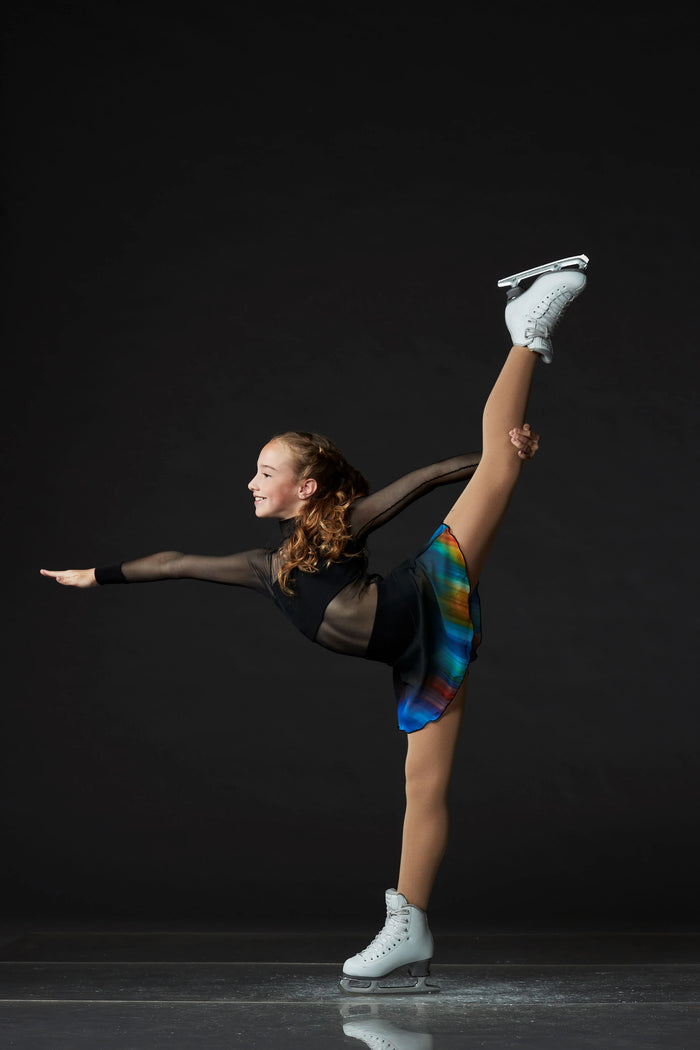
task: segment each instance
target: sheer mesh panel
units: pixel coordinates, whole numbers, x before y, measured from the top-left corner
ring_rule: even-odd
[[[298,627],[324,647],[349,655],[363,656],[367,653],[375,622],[377,607],[377,577],[368,575],[364,558],[351,559],[343,563],[343,573],[338,562],[327,571],[328,581],[319,580],[319,574],[293,573],[291,581],[295,594],[292,600],[282,595],[277,580],[280,561],[279,550],[257,549],[221,557],[185,554],[177,551],[167,551],[123,563],[121,569],[127,583],[188,578],[247,588],[267,594]],[[419,498],[439,486],[469,480],[478,465],[481,454],[473,453],[450,458],[412,472],[376,492],[358,500],[351,509],[350,526],[356,548],[362,548],[368,535],[386,523]],[[118,582],[117,574],[105,570],[104,582]]]

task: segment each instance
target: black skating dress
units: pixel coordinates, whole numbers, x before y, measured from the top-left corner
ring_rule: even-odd
[[[224,556],[193,555],[170,551],[95,569],[99,584],[144,582],[189,578],[249,588],[272,599],[280,609],[307,638],[331,650],[389,664],[393,668],[399,728],[409,733],[440,717],[459,688],[480,643],[480,610],[478,590],[471,588],[464,556],[448,527],[441,524],[422,550],[383,577],[367,572],[366,537],[419,498],[440,485],[469,480],[481,458],[478,453],[454,457],[412,472],[382,489],[356,501],[350,511],[351,542],[345,556],[310,573],[294,570],[290,577],[293,595],[283,594],[277,579],[283,542],[294,529],[294,520],[280,522],[283,540],[276,549],[261,548]]]

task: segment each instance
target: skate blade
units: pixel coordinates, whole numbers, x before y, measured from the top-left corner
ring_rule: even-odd
[[[585,255],[578,255],[561,259],[524,271],[515,274],[498,281],[498,288],[517,287],[520,281],[528,278],[550,272],[555,272],[567,268],[575,268],[582,271],[586,269],[590,259]]]
[[[340,989],[347,994],[362,995],[411,995],[432,994],[440,991],[440,987],[430,981],[429,976],[423,976],[412,978],[416,982],[410,985],[390,984],[384,983],[388,978],[358,978],[348,977],[344,975],[339,982]]]

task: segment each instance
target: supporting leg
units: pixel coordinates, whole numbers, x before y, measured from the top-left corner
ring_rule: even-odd
[[[439,991],[439,987],[428,980],[433,950],[433,941],[425,913],[433,883],[446,846],[448,827],[447,797],[450,778],[464,707],[465,681],[442,717],[408,736],[408,749],[406,763],[406,812],[398,890],[387,890],[387,920],[384,927],[366,949],[345,961],[340,986],[344,992],[366,994],[423,994]],[[409,969],[409,978],[398,984],[392,983],[399,969]]]
[[[407,735],[406,782],[406,806],[399,877],[397,889],[409,903],[425,911],[439,866],[446,848],[449,828],[448,791],[456,747],[463,716],[466,685],[466,679],[445,712],[437,721],[428,723],[424,728]]]

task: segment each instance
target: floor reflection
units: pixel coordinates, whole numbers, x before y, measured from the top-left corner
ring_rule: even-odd
[[[425,1020],[420,1017],[420,1006],[405,1009],[406,1027],[401,1026],[394,1021],[382,1016],[381,1004],[344,1004],[340,1007],[343,1035],[359,1041],[371,1050],[434,1050],[435,1044],[434,1037],[426,1028]]]

